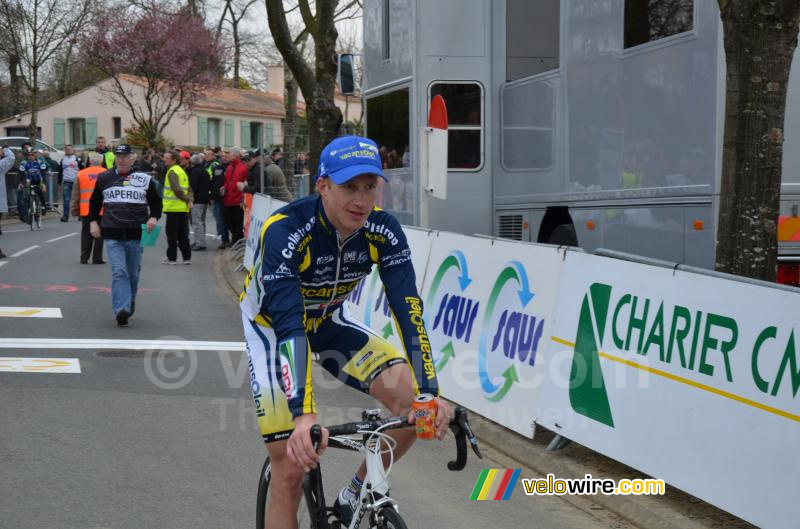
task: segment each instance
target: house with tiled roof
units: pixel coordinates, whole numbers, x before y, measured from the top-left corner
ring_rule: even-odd
[[[223,87],[211,89],[201,95],[192,108],[175,115],[162,133],[179,146],[214,146],[251,148],[283,144],[282,123],[285,113],[282,95],[256,90],[243,90]],[[120,142],[125,130],[134,124],[128,107],[115,101],[109,94],[112,80],[106,79],[68,97],[41,108],[38,115],[39,138],[61,150],[67,144],[73,144],[77,150],[94,148],[97,136],[104,136],[111,144]],[[30,112],[0,120],[0,136],[27,136]],[[130,97],[143,107],[144,101],[142,94],[143,79],[125,75],[122,80]]]

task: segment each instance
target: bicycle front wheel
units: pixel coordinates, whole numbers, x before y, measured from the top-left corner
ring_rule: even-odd
[[[385,507],[374,515],[373,521],[370,525],[370,529],[408,529],[407,525],[397,511],[391,507]]]
[[[257,498],[257,510],[256,529],[273,529],[266,526],[266,516],[271,494],[271,469],[269,456],[267,457],[262,467],[259,479]],[[298,528],[303,529],[314,529],[312,518],[309,512],[305,501],[301,498],[298,514]]]

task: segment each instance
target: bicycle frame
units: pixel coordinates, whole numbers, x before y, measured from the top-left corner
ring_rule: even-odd
[[[390,484],[388,480],[389,471],[384,468],[382,454],[382,433],[374,431],[364,432],[362,441],[343,436],[336,436],[329,439],[329,447],[360,452],[365,456],[367,472],[361,490],[358,509],[354,514],[348,529],[355,529],[363,518],[369,519],[370,515],[387,506],[397,509],[397,502],[389,497]],[[308,508],[315,521],[315,528],[320,529],[331,529],[327,519],[330,508],[326,507],[322,482],[320,466],[308,473],[304,482],[304,493]],[[376,493],[381,495],[376,501]],[[389,445],[388,449],[393,451],[393,447]],[[390,423],[386,426],[391,426],[396,423]],[[397,421],[397,425],[402,423]]]

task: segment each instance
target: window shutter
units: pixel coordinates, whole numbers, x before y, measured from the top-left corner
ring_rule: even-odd
[[[54,130],[54,134],[53,143],[55,148],[59,149],[63,149],[65,146],[65,123],[64,119],[60,118],[54,118],[53,122]]]
[[[234,119],[226,119],[224,122],[224,146],[229,148],[234,146]]]
[[[198,116],[197,131],[198,129],[198,145],[202,147],[208,145],[208,122],[207,118]]]
[[[266,129],[265,140],[264,145],[271,148],[274,146],[274,132],[272,123],[268,123],[265,125]]]
[[[251,126],[249,121],[240,120],[240,143],[241,147],[247,149],[253,147],[251,144],[250,129]]]
[[[97,118],[86,118],[85,123],[85,127],[86,145],[95,145],[97,138]]]

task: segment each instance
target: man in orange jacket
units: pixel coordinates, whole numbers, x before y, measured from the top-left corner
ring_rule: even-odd
[[[97,176],[106,170],[101,165],[103,160],[100,154],[93,152],[89,157],[89,166],[79,171],[75,185],[72,190],[70,213],[74,216],[80,216],[82,224],[81,237],[81,251],[80,260],[81,264],[87,264],[91,253],[93,264],[104,264],[103,255],[103,238],[94,239],[90,234],[89,207],[90,198],[95,187]]]

